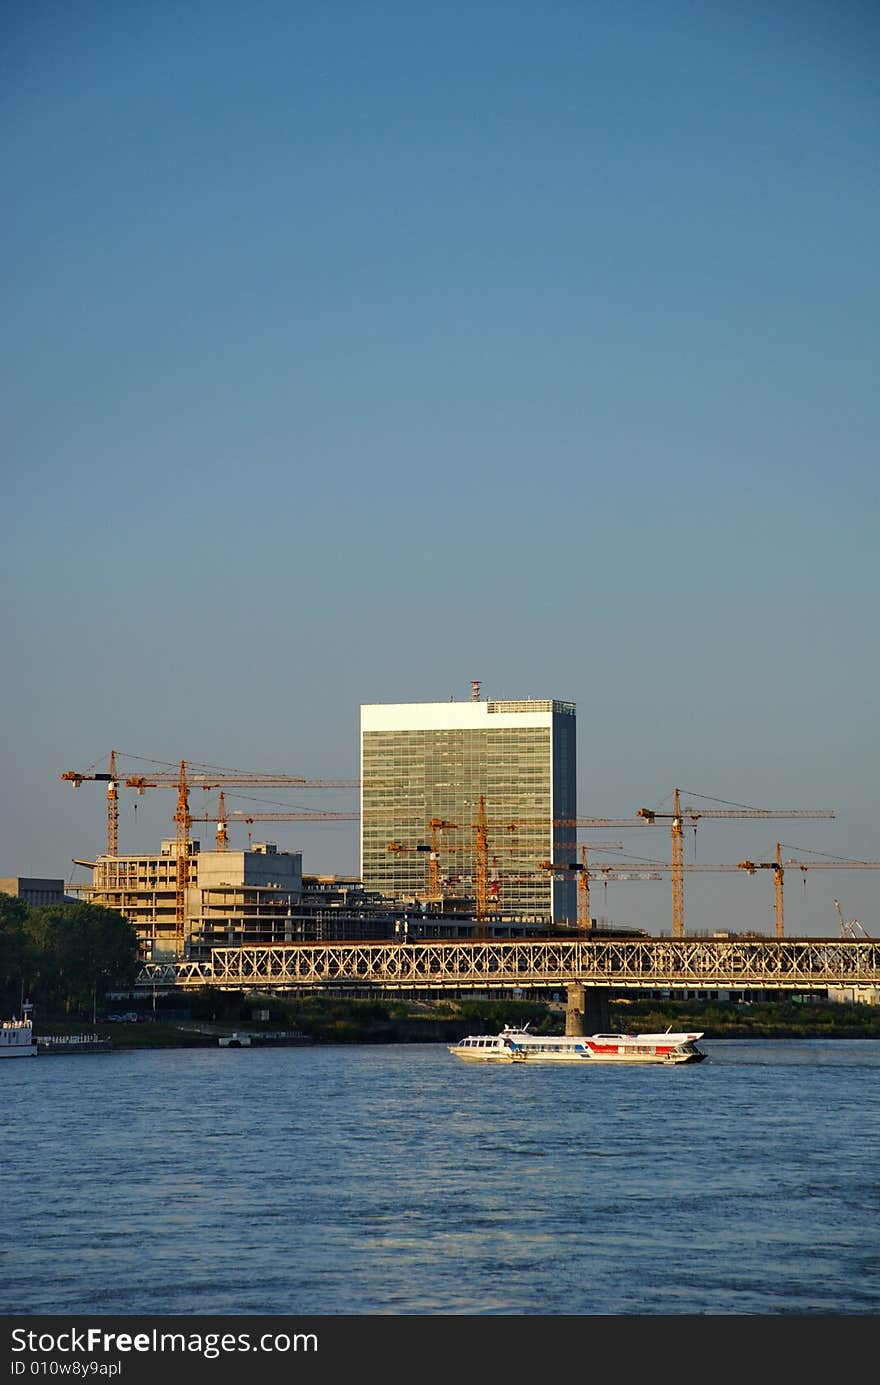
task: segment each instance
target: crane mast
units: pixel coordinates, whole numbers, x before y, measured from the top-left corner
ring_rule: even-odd
[[[177,828],[176,839],[176,946],[178,957],[183,954],[184,946],[187,890],[189,881],[189,831],[191,823],[188,801],[188,787],[185,761],[180,761],[177,808],[174,817]]]
[[[683,862],[683,836],[680,806],[680,790],[675,789],[672,821],[671,854],[672,876],[672,937],[679,938],[684,936],[684,897]]]
[[[111,751],[109,759],[109,772],[110,776],[107,791],[107,810],[108,814],[107,827],[107,833],[108,855],[115,858],[118,854],[118,783],[115,751]]]
[[[477,931],[479,937],[485,933],[485,926],[488,915],[489,904],[488,897],[488,834],[484,794],[479,796],[476,830],[475,859],[476,906]]]
[[[72,782],[75,788],[79,788],[85,780],[107,782],[107,855],[114,858],[118,853],[118,778],[115,751],[110,751],[108,772],[84,772],[68,771],[61,774],[61,780]]]
[[[589,884],[590,877],[587,862],[586,845],[581,844],[581,869],[578,881],[578,896],[577,919],[579,927],[583,930],[589,931],[592,926]]]
[[[783,883],[784,871],[781,858],[781,843],[776,843],[776,857],[774,861],[757,863],[746,861],[739,864],[739,868],[746,870],[749,874],[753,874],[759,869],[771,869],[774,873],[774,913],[775,935],[778,940],[784,938],[784,900]]]

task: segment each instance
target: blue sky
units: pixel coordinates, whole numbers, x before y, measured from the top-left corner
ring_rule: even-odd
[[[701,862],[770,857],[776,841],[835,856],[878,861],[877,752],[879,90],[875,80],[880,18],[871,4],[413,3],[27,3],[9,0],[0,18],[4,303],[0,381],[4,476],[1,874],[65,875],[104,846],[103,792],[60,783],[62,770],[105,766],[108,753],[334,778],[356,777],[361,702],[468,698],[472,677],[493,697],[560,696],[578,704],[580,814],[617,817],[666,801],[674,788],[749,806],[834,809],[836,820],[704,825],[696,849]],[[880,934],[880,873],[823,871],[787,889],[790,931],[837,932],[832,900]],[[687,882],[689,927],[773,927],[768,873]],[[315,870],[357,870],[356,827],[283,825],[270,834]],[[120,809],[121,848],[147,851],[171,828],[172,794],[158,790]],[[662,884],[619,884],[604,909],[616,921],[668,928],[669,892]],[[314,790],[304,797],[263,793],[301,807],[353,808],[354,796]],[[669,858],[666,832],[638,846]]]

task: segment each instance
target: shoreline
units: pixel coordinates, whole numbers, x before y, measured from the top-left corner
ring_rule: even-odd
[[[137,1021],[114,1023],[79,1019],[37,1021],[38,1038],[69,1039],[86,1031],[101,1052],[170,1048],[216,1048],[235,1035],[252,1040],[243,1047],[299,1047],[317,1044],[374,1044],[451,1043],[465,1036],[497,1032],[506,1024],[527,1024],[535,1033],[560,1034],[564,1031],[564,1013],[557,1007],[521,1001],[400,1002],[311,997],[301,1000],[272,998],[257,1020],[250,1012],[254,1002],[226,996],[213,999],[217,1010],[186,1017],[146,1014]],[[741,1040],[746,1039],[880,1039],[880,1007],[820,1001],[805,1004],[782,1001],[744,1004],[625,1000],[610,1003],[610,1030],[617,1032],[650,1032],[686,1028],[700,1031],[705,1039]],[[61,1043],[52,1052],[89,1052],[89,1044]],[[284,1031],[290,1042],[278,1043],[279,1031]]]

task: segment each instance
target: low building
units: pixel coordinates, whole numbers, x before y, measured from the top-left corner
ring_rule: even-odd
[[[29,877],[0,877],[0,892],[19,898],[30,907],[61,904],[66,903],[65,884],[63,879]]]

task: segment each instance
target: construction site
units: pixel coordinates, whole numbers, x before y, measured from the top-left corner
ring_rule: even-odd
[[[106,850],[73,863],[91,870],[91,881],[67,885],[68,894],[118,911],[134,925],[143,962],[201,961],[216,948],[374,940],[404,941],[596,935],[606,931],[639,936],[640,929],[618,929],[593,915],[590,887],[622,880],[668,880],[671,892],[670,936],[685,937],[684,884],[690,873],[766,873],[772,879],[774,938],[785,938],[784,883],[786,871],[879,869],[880,862],[786,857],[779,843],[772,859],[710,864],[684,862],[683,832],[704,820],[834,818],[833,810],[692,806],[676,788],[668,812],[644,808],[627,818],[579,817],[575,806],[575,706],[550,700],[491,702],[473,684],[470,703],[384,705],[361,708],[361,777],[345,780],[223,769],[187,761],[157,762],[153,773],[125,773],[122,752],[110,751],[104,768],[64,771],[59,778],[78,788],[90,781],[106,787]],[[360,822],[361,868],[359,875],[308,874],[300,850],[281,850],[270,840],[250,841],[246,850],[230,846],[229,826],[290,822]],[[153,853],[127,854],[119,848],[119,798],[124,789],[139,797],[155,789],[171,793],[174,829]],[[226,794],[254,788],[358,790],[359,811],[227,809]],[[668,860],[647,852],[614,859],[625,842],[577,836],[647,828],[654,844],[658,827],[668,829]],[[191,798],[194,789],[217,794],[215,813],[193,813]],[[861,924],[845,919],[837,901],[840,935],[854,937]],[[214,822],[214,844],[207,850],[193,829]]]

